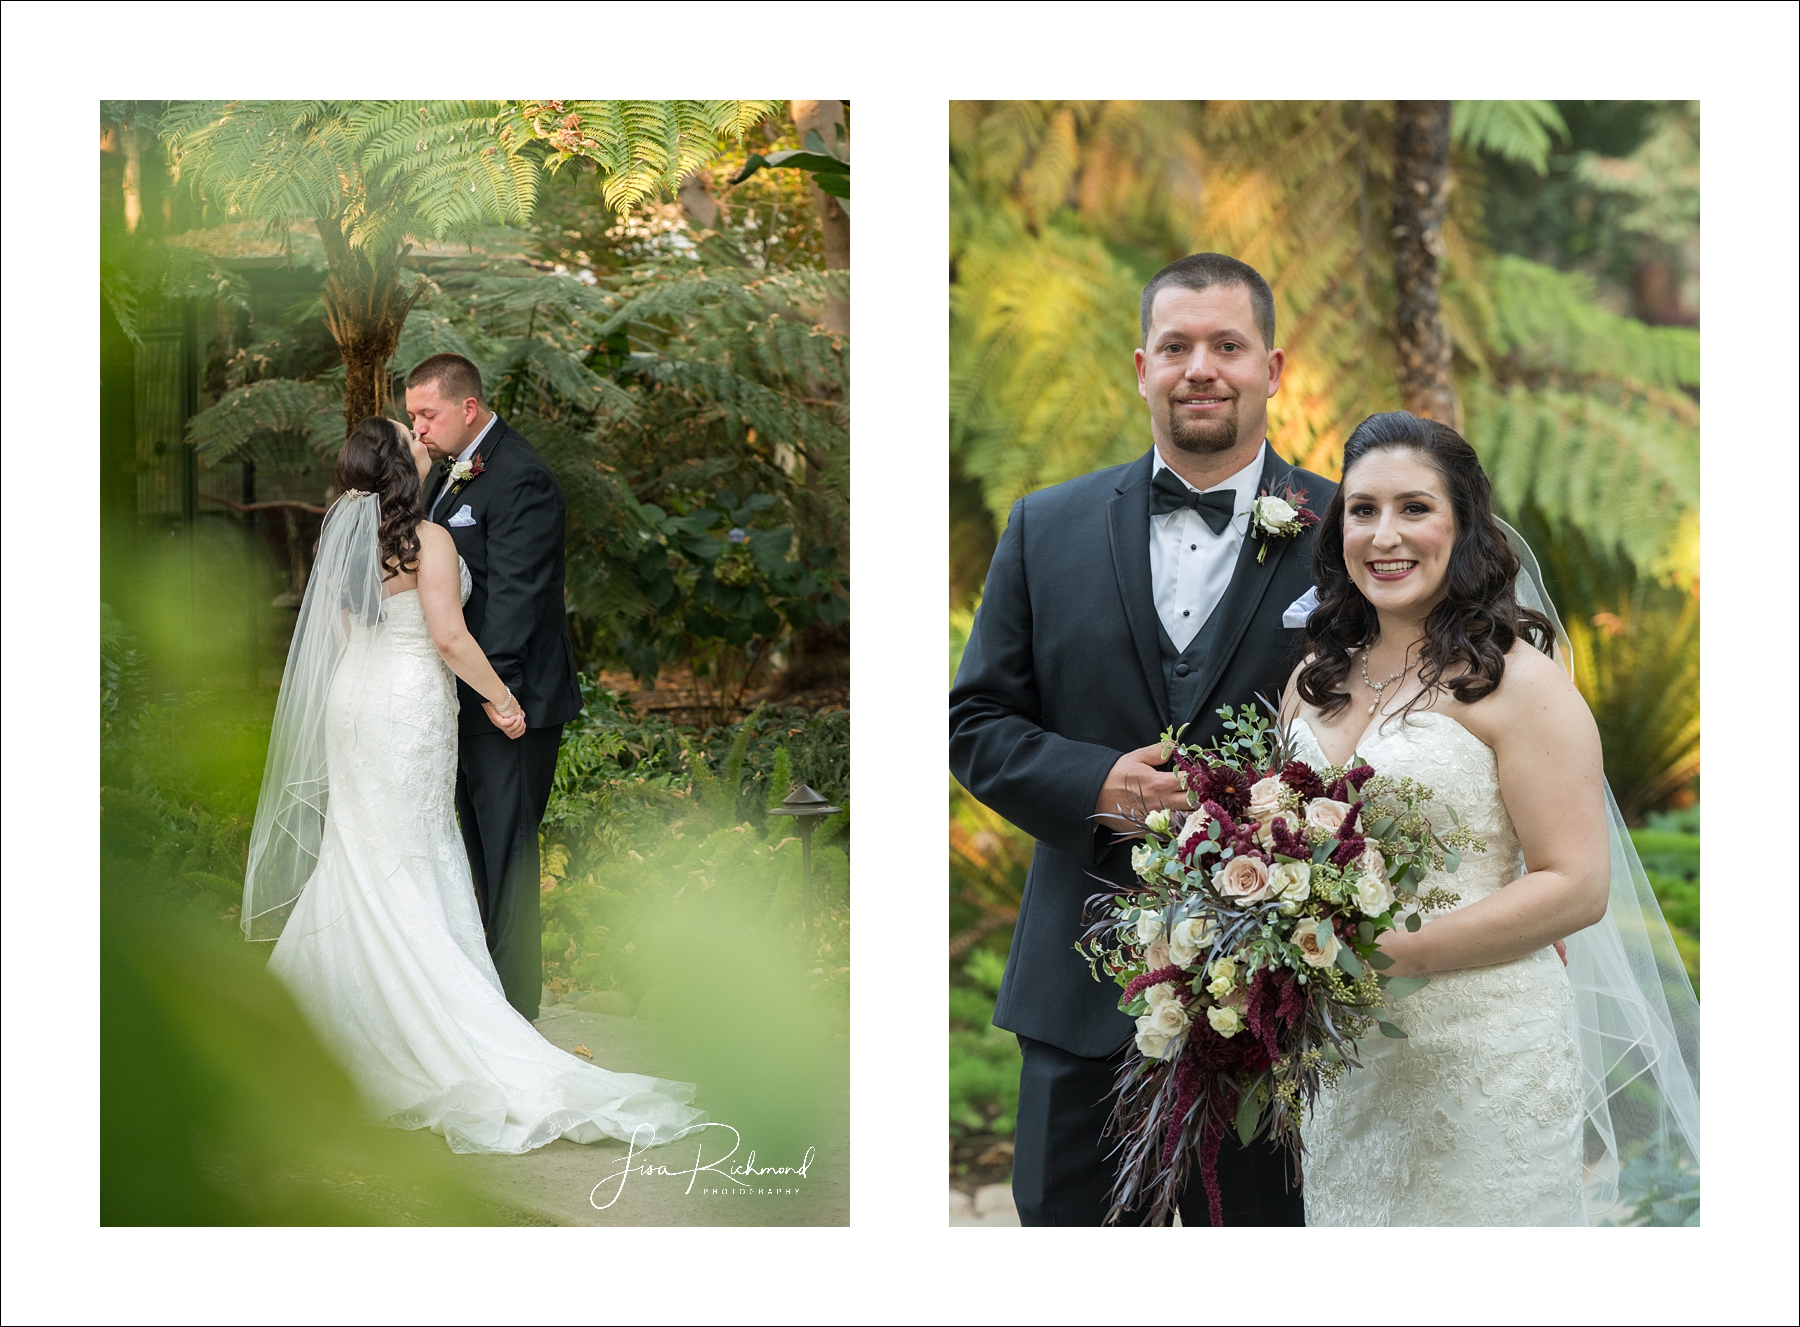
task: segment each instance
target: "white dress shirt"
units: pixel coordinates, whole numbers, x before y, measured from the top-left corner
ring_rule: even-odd
[[[1220,603],[1229,585],[1249,524],[1249,513],[1265,461],[1266,441],[1249,464],[1223,482],[1203,491],[1233,491],[1235,515],[1221,534],[1215,534],[1198,512],[1186,507],[1151,517],[1150,558],[1154,604],[1163,626],[1177,650],[1185,650]],[[1167,467],[1159,448],[1153,450],[1153,475]],[[1203,492],[1181,480],[1193,492]]]
[[[483,428],[456,458],[452,465],[469,459],[492,429],[498,418],[497,413],[492,413],[487,424]],[[435,514],[439,505],[452,486],[451,482],[447,479],[433,502],[432,509],[427,516],[427,520],[436,520]]]

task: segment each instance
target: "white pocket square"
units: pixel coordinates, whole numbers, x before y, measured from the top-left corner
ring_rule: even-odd
[[[477,525],[476,520],[472,513],[470,505],[465,504],[448,519],[447,524],[452,527],[465,527]]]
[[[1317,586],[1308,589],[1306,593],[1296,600],[1285,609],[1282,618],[1282,625],[1286,628],[1304,628],[1310,615],[1319,605]]]

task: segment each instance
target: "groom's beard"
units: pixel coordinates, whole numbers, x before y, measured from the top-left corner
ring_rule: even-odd
[[[1201,420],[1178,420],[1176,404],[1171,400],[1167,406],[1166,425],[1171,443],[1180,451],[1195,455],[1213,455],[1231,450],[1239,442],[1238,433],[1237,402],[1232,402],[1227,416]]]

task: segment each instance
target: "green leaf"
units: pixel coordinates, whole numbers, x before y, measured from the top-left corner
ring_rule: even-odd
[[[1453,873],[1459,869],[1461,859],[1460,852],[1454,849],[1446,849],[1445,862],[1445,871]]]
[[[1380,1031],[1386,1037],[1394,1039],[1407,1039],[1409,1035],[1392,1023],[1378,1019],[1377,1024]]]
[[[1402,999],[1430,985],[1428,977],[1415,976],[1390,978],[1383,980],[1384,992],[1389,999]]]
[[[1407,915],[1404,925],[1406,930],[1410,933],[1415,933],[1421,928],[1422,922],[1417,912]]]
[[[1321,864],[1328,858],[1333,847],[1332,842],[1317,845],[1312,854],[1311,860],[1313,864]]]
[[[1336,957],[1336,965],[1343,970],[1353,979],[1360,979],[1363,975],[1363,969],[1352,949],[1347,946],[1340,948]]]
[[[1382,971],[1393,966],[1395,961],[1380,950],[1377,950],[1368,957],[1368,963],[1378,971]]]
[[[1252,1090],[1245,1092],[1238,1108],[1236,1119],[1236,1130],[1242,1144],[1248,1146],[1253,1139],[1261,1116],[1261,1105],[1256,1092]]]
[[[1369,835],[1380,839],[1391,830],[1395,822],[1394,817],[1389,816],[1379,819],[1367,827]]]
[[[1371,944],[1375,941],[1375,931],[1372,922],[1365,920],[1358,924],[1357,930],[1359,936],[1364,943]]]

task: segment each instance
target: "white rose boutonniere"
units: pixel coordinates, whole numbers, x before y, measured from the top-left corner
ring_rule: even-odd
[[[1282,495],[1262,494],[1252,502],[1250,510],[1250,531],[1263,540],[1257,559],[1260,564],[1267,554],[1269,539],[1296,537],[1319,521],[1318,515],[1304,506],[1305,492],[1289,487]]]
[[[460,483],[465,481],[473,475],[473,463],[466,459],[456,461],[450,469],[449,478],[451,483]]]

